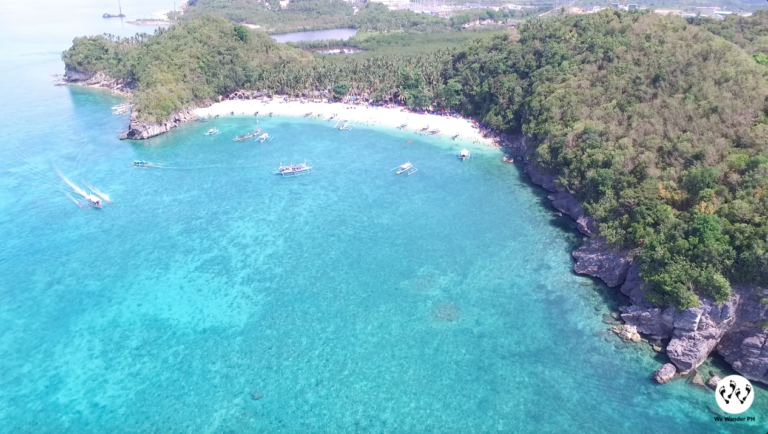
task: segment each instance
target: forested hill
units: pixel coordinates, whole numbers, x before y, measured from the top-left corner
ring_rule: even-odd
[[[81,38],[62,56],[68,67],[83,70],[101,70],[137,83],[136,108],[143,119],[160,120],[192,102],[242,89],[291,95],[352,94],[378,101],[401,101],[413,107],[430,106],[454,108],[499,130],[533,135],[537,146],[531,158],[544,170],[559,177],[561,184],[575,195],[599,222],[599,233],[612,243],[636,249],[653,303],[684,308],[696,305],[700,294],[722,301],[731,294],[731,283],[768,283],[768,89],[767,68],[757,62],[764,53],[753,44],[750,52],[708,30],[718,31],[711,22],[690,23],[680,18],[649,13],[608,10],[595,14],[532,21],[520,26],[518,34],[482,39],[462,49],[406,56],[314,58],[299,50],[275,43],[266,36],[219,18],[203,17],[173,26],[154,37],[115,41],[103,37]],[[759,14],[738,24],[754,35],[766,34]],[[729,32],[737,22],[724,21],[719,33],[739,43],[739,32]]]
[[[143,120],[162,123],[172,112],[191,106],[196,102],[217,97],[245,87],[256,86],[264,72],[278,70],[286,64],[299,69],[311,65],[312,59],[308,53],[275,42],[263,32],[256,32],[221,18],[206,16],[175,25],[167,30],[159,29],[154,36],[139,36],[128,38],[100,36],[76,38],[72,47],[61,55],[67,68],[86,72],[101,71],[114,78],[121,78],[133,83],[136,88],[134,95],[135,108]]]
[[[477,44],[455,55],[448,74],[463,88],[464,110],[496,128],[529,133],[536,137],[535,161],[545,170],[560,177],[560,182],[580,199],[589,213],[600,220],[599,232],[612,243],[638,247],[644,276],[652,291],[648,296],[653,303],[689,307],[698,304],[697,293],[722,301],[731,294],[730,282],[768,283],[768,142],[766,69],[736,45],[682,19],[654,14],[624,14],[611,11],[592,15],[533,22],[521,27],[519,43],[498,39]]]

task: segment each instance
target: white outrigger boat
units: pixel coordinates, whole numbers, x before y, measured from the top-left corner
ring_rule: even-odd
[[[271,141],[272,138],[266,132],[257,138],[261,143],[262,143],[269,139]]]
[[[397,170],[395,175],[400,175],[412,169],[413,167],[412,163],[408,162],[401,165],[394,169],[392,170]]]
[[[292,163],[284,167],[281,162],[276,174],[280,174],[285,177],[289,176],[293,176],[305,174],[310,172],[313,166],[308,166],[305,159],[304,163],[296,164]]]
[[[462,149],[459,153],[458,155],[458,159],[463,161],[463,160],[467,159],[471,159],[471,155],[470,151],[466,149]]]
[[[204,134],[207,136],[220,134],[220,130],[217,128],[211,128]]]

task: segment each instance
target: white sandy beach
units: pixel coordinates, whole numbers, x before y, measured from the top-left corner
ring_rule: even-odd
[[[349,120],[349,125],[381,125],[395,128],[407,123],[405,130],[418,134],[427,134],[422,129],[428,126],[430,131],[435,129],[439,130],[438,137],[450,138],[458,134],[458,140],[465,143],[469,142],[480,148],[493,148],[497,147],[491,138],[484,138],[480,130],[473,127],[468,119],[435,115],[411,113],[399,107],[392,108],[376,107],[338,103],[301,102],[295,101],[285,102],[281,99],[276,98],[269,100],[228,100],[213,104],[211,107],[195,109],[195,114],[202,117],[220,115],[253,115],[258,111],[260,117],[271,113],[275,116],[302,117],[311,112],[310,118],[328,119],[335,114],[332,122]]]

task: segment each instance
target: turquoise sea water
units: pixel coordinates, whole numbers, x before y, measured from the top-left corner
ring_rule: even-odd
[[[749,426],[713,422],[714,395],[677,382],[658,387],[648,377],[665,359],[642,347],[623,348],[600,319],[625,301],[592,280],[571,274],[570,251],[580,238],[548,206],[542,193],[528,184],[517,167],[502,164],[498,153],[477,153],[474,161],[461,163],[455,159],[458,144],[384,129],[360,128],[341,134],[327,122],[267,117],[259,126],[276,138],[267,144],[232,142],[232,136],[254,128],[254,117],[227,117],[208,124],[187,124],[164,136],[138,143],[116,140],[127,119],[111,115],[109,107],[122,100],[102,91],[51,86],[50,74],[64,69],[57,55],[75,35],[105,31],[130,33],[136,30],[77,15],[72,29],[61,23],[48,29],[49,37],[4,52],[0,58],[0,121],[4,135],[0,143],[0,400],[0,432],[740,432]],[[78,184],[89,183],[109,193],[115,203],[100,210],[79,209],[63,193],[54,166]],[[272,174],[278,164],[305,160],[316,167],[310,175],[287,179]],[[748,415],[764,426],[768,395],[760,388]],[[410,177],[396,176],[389,170],[409,160],[421,170]],[[3,16],[3,33],[12,31],[25,15],[17,10]],[[134,158],[165,164],[168,168],[144,170],[127,167]],[[217,137],[202,136],[211,125],[224,131]],[[161,9],[146,1],[146,11]]]

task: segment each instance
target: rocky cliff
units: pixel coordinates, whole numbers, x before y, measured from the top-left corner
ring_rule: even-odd
[[[628,249],[617,249],[608,245],[603,238],[594,236],[596,232],[595,222],[588,216],[575,198],[561,187],[556,177],[542,173],[535,165],[528,162],[525,171],[533,182],[551,192],[548,197],[555,208],[576,219],[580,231],[591,238],[573,253],[575,272],[599,278],[611,287],[620,287],[621,292],[629,297],[631,305],[621,308],[621,317],[626,325],[655,340],[669,340],[666,349],[668,357],[680,371],[687,372],[700,366],[713,350],[717,350],[734,369],[748,379],[768,384],[768,289],[753,287],[734,287],[734,296],[719,306],[712,300],[700,297],[700,306],[679,312],[673,307],[654,307],[645,300],[645,289],[639,266],[632,258],[632,251]]]
[[[193,111],[195,107],[174,112],[166,121],[159,123],[148,122],[140,119],[136,110],[132,111],[128,128],[126,132],[119,136],[120,139],[145,139],[165,133],[181,124],[194,118]],[[109,89],[126,97],[131,97],[136,84],[122,79],[114,79],[102,72],[81,71],[66,66],[64,80],[68,83]],[[211,105],[211,101],[200,102],[197,107],[206,107]]]
[[[165,133],[186,121],[193,119],[193,109],[187,109],[178,112],[174,112],[169,119],[161,123],[152,123],[138,119],[136,111],[132,111],[128,131],[118,137],[122,140],[127,139],[137,140],[146,139]]]
[[[103,72],[81,71],[66,66],[63,78],[65,82],[75,84],[98,87],[107,88],[126,97],[130,97],[135,86],[135,82],[131,82],[121,79],[114,79]]]

